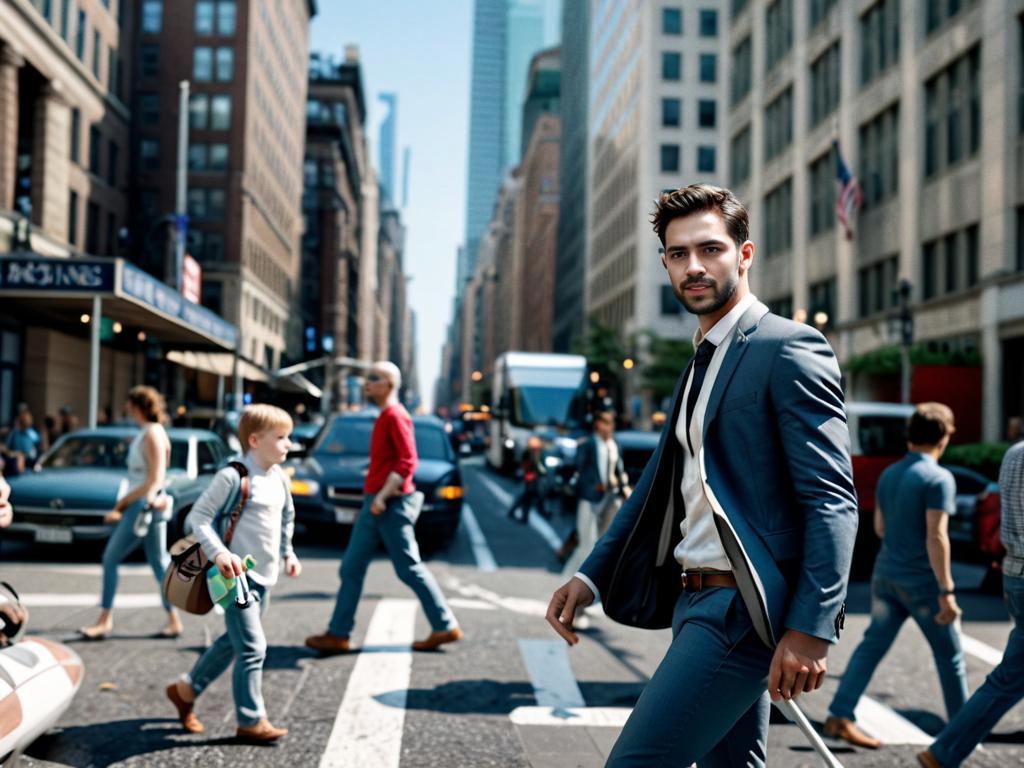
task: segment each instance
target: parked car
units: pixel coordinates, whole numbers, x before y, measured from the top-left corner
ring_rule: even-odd
[[[311,449],[309,457],[296,468],[291,488],[296,508],[297,522],[308,529],[340,526],[347,536],[364,501],[363,482],[368,470],[370,440],[377,413],[372,411],[337,414],[330,417]],[[435,417],[413,417],[419,462],[414,477],[415,486],[425,495],[425,502],[415,528],[417,540],[424,549],[436,549],[447,545],[455,536],[461,515],[464,490],[456,456],[442,422]]]
[[[109,537],[114,526],[103,522],[103,517],[128,490],[127,457],[130,444],[138,432],[137,428],[117,426],[81,430],[62,436],[43,456],[32,471],[10,479],[13,522],[3,535],[31,538],[40,543],[70,544],[76,541],[102,541]],[[174,499],[174,513],[168,533],[169,543],[181,534],[185,515],[222,465],[229,460],[231,454],[225,443],[212,431],[172,427],[168,432],[171,444],[171,459],[167,474],[168,492]]]
[[[292,432],[290,436],[290,440],[292,445],[288,454],[288,461],[303,459],[308,455],[310,449],[321,430],[322,424],[314,422],[303,422],[295,424]]]
[[[956,481],[956,514],[949,518],[949,536],[954,555],[958,559],[986,563],[1002,560],[1001,544],[998,535],[1000,519],[1000,496],[998,483],[969,468],[955,465],[942,465],[952,472]]]

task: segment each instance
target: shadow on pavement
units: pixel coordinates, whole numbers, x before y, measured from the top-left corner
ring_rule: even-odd
[[[26,752],[27,757],[51,761],[76,768],[102,768],[131,758],[186,746],[204,746],[210,742],[197,742],[184,734],[177,720],[165,718],[142,718],[128,720],[104,722],[81,726],[70,727],[45,735],[36,741]]]

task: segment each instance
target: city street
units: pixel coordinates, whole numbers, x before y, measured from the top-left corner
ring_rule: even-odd
[[[301,579],[279,582],[265,624],[270,649],[264,675],[264,691],[271,719],[292,731],[277,748],[257,748],[235,744],[229,675],[219,680],[202,698],[197,712],[208,728],[202,736],[188,736],[180,730],[162,690],[173,677],[188,670],[202,648],[223,628],[220,616],[187,617],[185,634],[176,641],[152,638],[162,621],[149,569],[137,560],[124,567],[113,641],[93,644],[76,641],[75,628],[93,619],[101,578],[97,563],[65,561],[68,551],[4,543],[2,578],[17,586],[31,610],[31,632],[69,643],[84,659],[87,675],[59,730],[36,742],[24,763],[31,766],[72,766],[218,764],[324,766],[600,766],[626,715],[662,655],[669,634],[630,630],[595,614],[578,647],[568,649],[554,637],[542,618],[547,597],[559,582],[553,550],[568,522],[565,516],[521,526],[504,516],[516,486],[485,469],[476,457],[466,462],[468,509],[454,545],[429,560],[466,631],[466,640],[439,653],[412,654],[407,645],[429,631],[423,616],[383,559],[371,568],[354,640],[367,648],[361,654],[319,660],[302,646],[303,637],[324,628],[337,584],[337,550],[326,544],[299,543],[305,569]],[[937,679],[924,641],[916,628],[907,626],[870,686],[859,719],[890,745],[875,753],[833,746],[846,766],[907,765],[944,719]],[[970,688],[978,687],[1003,647],[1008,626],[1000,599],[968,590],[963,597]],[[838,677],[866,625],[866,584],[854,585],[845,633],[830,659],[830,675],[823,690],[800,701],[819,728]],[[1024,761],[1024,707],[1017,706],[968,765],[1001,766]],[[820,765],[796,728],[773,714],[768,763],[781,766]],[[956,578],[964,586],[980,579],[980,573],[962,568]]]

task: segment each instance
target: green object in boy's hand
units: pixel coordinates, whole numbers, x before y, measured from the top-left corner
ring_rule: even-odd
[[[212,601],[216,604],[226,605],[235,591],[235,577],[225,578],[216,567],[211,567],[207,572],[207,581],[209,593]],[[243,570],[248,571],[255,567],[256,561],[250,553],[243,558]]]

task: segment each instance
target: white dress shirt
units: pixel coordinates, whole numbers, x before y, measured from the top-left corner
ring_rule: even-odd
[[[756,297],[749,293],[704,335],[698,327],[693,340],[695,350],[703,340],[710,341],[716,348],[711,359],[692,414],[689,437],[695,454],[691,457],[686,434],[686,408],[693,376],[692,368],[685,386],[675,433],[684,455],[681,489],[686,514],[680,525],[683,538],[675,549],[674,556],[685,570],[700,568],[727,571],[732,568],[715,526],[712,509],[706,495],[697,458],[701,449],[705,411],[721,365],[735,336],[736,326],[741,317],[756,301]]]
[[[619,484],[614,469],[618,462],[618,454],[617,445],[614,439],[604,440],[595,434],[596,452],[596,459],[601,483],[607,490]]]

